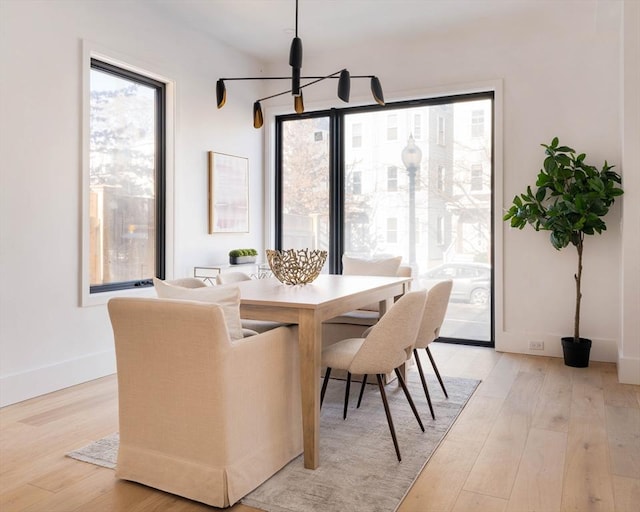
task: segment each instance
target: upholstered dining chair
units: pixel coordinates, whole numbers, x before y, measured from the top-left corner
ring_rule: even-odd
[[[252,278],[247,274],[240,271],[235,271],[233,272],[219,273],[216,277],[216,283],[219,285],[234,283],[244,281],[250,280]]]
[[[452,280],[445,280],[437,283],[429,289],[425,307],[413,352],[416,363],[432,417],[435,419],[434,413],[423,370],[418,353],[418,349],[424,348],[429,358],[437,378],[444,393],[445,397],[449,398],[446,389],[434,359],[429,348],[429,344],[439,337],[439,333],[445,316],[452,288]]]
[[[116,477],[140,483],[217,507],[228,507],[256,488],[302,452],[302,430],[297,327],[281,327],[247,338],[232,340],[227,327],[226,316],[221,305],[187,300],[119,297],[109,300],[108,308],[114,335],[117,367],[120,440],[116,471]]]
[[[401,373],[398,369],[410,356],[415,342],[426,301],[426,291],[408,292],[401,297],[371,329],[365,338],[347,338],[322,350],[322,365],[327,367],[321,393],[321,406],[323,401],[332,369],[346,370],[348,375],[345,398],[345,418],[348,401],[350,378],[351,374],[375,374],[382,399],[397,458],[402,461],[394,426],[384,388],[383,375],[394,371],[420,427],[424,433],[424,427]]]
[[[194,277],[186,277],[184,278],[179,278],[170,280],[166,280],[165,282],[174,286],[178,286],[180,287],[193,289],[198,288],[206,287],[208,285],[199,279]]]

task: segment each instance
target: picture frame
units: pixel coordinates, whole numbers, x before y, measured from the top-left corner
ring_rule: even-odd
[[[248,158],[208,151],[208,160],[209,188],[208,193],[209,215],[209,234],[222,233],[249,233],[249,173]]]

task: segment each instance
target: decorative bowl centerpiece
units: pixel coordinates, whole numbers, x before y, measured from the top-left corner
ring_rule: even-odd
[[[290,249],[282,251],[266,249],[266,253],[268,262],[274,276],[280,281],[285,284],[293,285],[310,283],[318,277],[327,258],[327,251],[303,249],[298,250]]]

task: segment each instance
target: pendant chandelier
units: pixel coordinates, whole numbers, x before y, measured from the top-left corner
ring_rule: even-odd
[[[296,0],[295,23],[295,36],[291,44],[289,59],[289,64],[292,69],[290,77],[255,77],[233,78],[218,78],[216,85],[217,107],[222,108],[226,102],[226,88],[225,81],[254,80],[291,80],[291,89],[256,100],[253,106],[253,124],[255,128],[261,128],[264,123],[261,102],[270,99],[290,93],[294,99],[294,111],[299,114],[304,112],[302,89],[328,79],[338,79],[337,96],[345,102],[349,102],[350,88],[350,82],[352,78],[366,78],[370,79],[371,92],[375,101],[380,105],[384,105],[384,98],[382,89],[379,79],[373,75],[357,75],[351,76],[347,69],[342,69],[325,76],[301,76],[302,60],[302,42],[298,35],[298,0]],[[301,80],[312,80],[302,85]]]

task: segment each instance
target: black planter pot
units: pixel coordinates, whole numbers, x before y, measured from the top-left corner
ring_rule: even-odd
[[[592,339],[583,338],[579,338],[579,342],[575,343],[573,337],[561,337],[565,365],[572,367],[584,368],[589,366],[590,351],[592,343]]]

